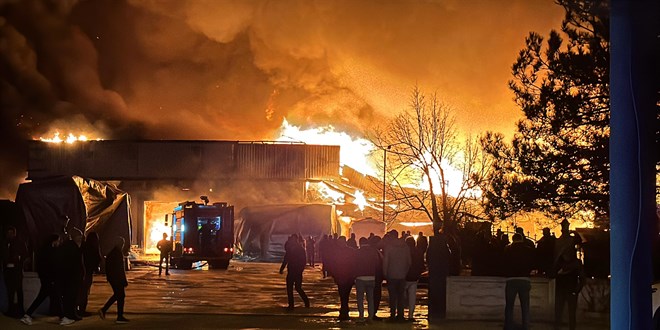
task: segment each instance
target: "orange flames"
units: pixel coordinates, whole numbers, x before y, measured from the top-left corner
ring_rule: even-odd
[[[66,136],[62,136],[59,131],[55,131],[50,138],[39,137],[40,141],[52,143],[69,143],[69,144],[80,141],[82,142],[92,140],[100,141],[100,138],[90,139],[85,134],[76,135],[72,133],[68,133]]]
[[[361,211],[363,211],[365,207],[368,203],[362,191],[356,190],[355,193],[354,197],[354,201],[353,203],[359,207],[357,208]]]
[[[357,137],[353,137],[344,132],[339,132],[331,125],[324,127],[312,128],[304,130],[297,126],[291,124],[284,118],[280,131],[280,135],[276,141],[302,142],[311,144],[328,145],[340,145],[340,159],[341,165],[346,165],[366,175],[370,175],[378,178],[382,178],[382,173],[379,173],[378,167],[375,162],[379,162],[383,160],[370,156],[376,149],[375,145],[366,139]],[[463,173],[446,162],[441,165],[445,175],[445,180],[447,193],[452,196],[457,196],[460,191],[464,180]],[[429,185],[426,177],[420,177],[419,182],[398,182],[404,186],[421,190],[429,190]],[[435,193],[440,193],[440,179],[439,170],[436,166],[431,172],[431,179]],[[366,199],[361,195],[360,203],[364,201],[363,205],[367,205]],[[476,195],[480,193],[475,191],[470,193]],[[338,201],[338,198],[332,198]]]
[[[297,126],[291,125],[284,118],[280,131],[280,135],[276,141],[291,142],[302,142],[310,144],[325,145],[340,145],[340,159],[341,165],[346,165],[364,174],[376,175],[377,169],[370,160],[370,154],[375,150],[375,146],[368,140],[361,138],[355,138],[344,132],[337,132],[334,127],[330,125],[325,127],[313,128],[304,130]]]

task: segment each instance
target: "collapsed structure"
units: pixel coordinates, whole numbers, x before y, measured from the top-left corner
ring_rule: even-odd
[[[131,195],[130,212],[133,216],[131,244],[146,250],[153,245],[152,232],[160,239],[164,215],[168,213],[182,201],[198,199],[200,195],[207,195],[211,201],[226,201],[236,206],[238,210],[246,206],[255,205],[294,203],[305,203],[307,199],[307,184],[316,182],[340,180],[339,146],[326,146],[295,143],[224,141],[111,141],[104,140],[69,143],[51,143],[32,140],[29,146],[28,179],[36,184],[57,176],[79,176],[108,182]]]

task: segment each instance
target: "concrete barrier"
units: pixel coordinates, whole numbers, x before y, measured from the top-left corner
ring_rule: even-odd
[[[447,278],[447,319],[497,320],[504,321],[505,295],[505,285],[506,279],[502,277],[472,276],[452,276]],[[532,286],[530,294],[530,317],[532,321],[554,322],[554,298],[555,284],[554,280],[541,277],[531,277]],[[589,280],[578,298],[578,305],[577,316],[578,320],[585,318],[607,319],[610,315],[602,309],[602,304],[596,304],[597,310],[588,310],[594,307],[594,301],[602,300],[606,308],[609,301],[609,283],[605,280]],[[520,320],[520,309],[519,300],[515,299],[514,316],[516,320]],[[565,320],[568,313],[565,309],[563,316]]]
[[[503,320],[505,304],[505,278],[501,277],[471,276],[453,276],[448,278],[447,285],[447,318],[454,319],[499,320]],[[554,319],[554,282],[544,278],[531,278],[532,287],[530,294],[530,316],[532,320],[550,321]],[[518,318],[520,314],[519,300],[517,298],[514,313]]]

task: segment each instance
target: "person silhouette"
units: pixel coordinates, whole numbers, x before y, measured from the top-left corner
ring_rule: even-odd
[[[27,252],[26,245],[17,238],[17,231],[15,227],[9,226],[5,232],[5,239],[0,247],[0,256],[2,262],[3,274],[7,292],[8,309],[6,315],[17,318],[24,314],[23,287],[23,264],[26,258]]]
[[[93,282],[93,274],[99,271],[100,266],[100,262],[102,258],[100,250],[99,235],[95,232],[90,232],[82,245],[82,249],[84,270],[83,285],[80,293],[78,307],[78,311],[80,315],[84,316],[88,313],[86,310],[88,302],[88,298]]]
[[[302,288],[302,284],[303,274],[306,262],[305,250],[299,243],[296,236],[293,235],[289,237],[289,241],[285,250],[284,258],[280,268],[279,273],[282,274],[285,267],[287,268],[286,286],[288,302],[287,310],[293,310],[294,308],[293,288],[295,288],[302,299],[306,307],[310,306],[309,300],[306,294]]]
[[[166,276],[170,275],[169,270],[169,264],[170,254],[172,251],[172,242],[166,238],[168,238],[167,233],[163,233],[163,239],[157,243],[157,248],[160,252],[159,261],[159,276],[163,275],[162,274],[162,266],[164,260],[165,262]]]
[[[305,250],[306,248],[307,260],[307,261],[310,267],[315,267],[315,252],[316,254],[315,247],[316,241],[311,235],[306,239]]]
[[[533,268],[534,249],[525,242],[523,236],[519,233],[515,233],[512,238],[513,242],[505,248],[504,253],[505,274],[507,278],[505,288],[505,330],[514,329],[513,316],[513,310],[516,297],[517,295],[520,301],[522,319],[522,325],[523,329],[529,329],[530,293],[531,287],[530,274]]]
[[[127,323],[130,321],[123,316],[124,311],[125,289],[128,285],[124,267],[124,258],[123,253],[124,239],[121,237],[117,237],[113,248],[106,257],[106,277],[113,290],[113,294],[98,312],[101,319],[105,319],[107,310],[116,302],[117,304],[117,316],[116,323]]]
[[[38,251],[36,255],[36,268],[40,281],[40,289],[36,297],[27,310],[21,319],[21,322],[27,325],[32,325],[32,315],[41,304],[48,298],[56,301],[55,305],[61,307],[61,298],[56,293],[55,282],[56,284],[57,249],[60,244],[60,238],[58,234],[51,234]]]

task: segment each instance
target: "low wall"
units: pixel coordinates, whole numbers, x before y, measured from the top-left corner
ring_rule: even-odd
[[[500,277],[472,276],[453,276],[447,278],[447,319],[503,320],[505,304],[505,286],[506,278]],[[530,314],[531,320],[550,322],[554,321],[554,298],[555,284],[554,280],[541,277],[531,277],[532,286],[530,294]],[[606,319],[610,316],[604,310],[592,311],[587,311],[588,306],[594,307],[586,301],[594,301],[594,291],[603,291],[608,296],[603,296],[606,308],[609,297],[609,286],[606,281],[589,280],[580,295],[578,302],[577,318],[597,318]],[[520,309],[519,300],[515,299],[514,316],[520,321]],[[564,318],[566,319],[568,310],[564,310]],[[605,291],[601,290],[606,285]]]

